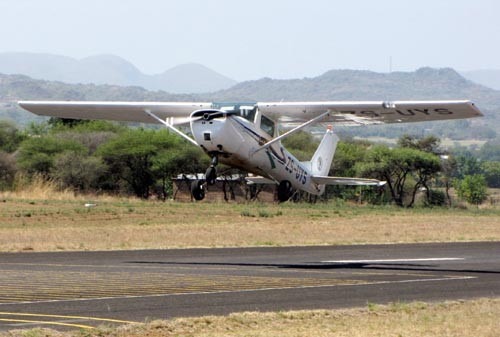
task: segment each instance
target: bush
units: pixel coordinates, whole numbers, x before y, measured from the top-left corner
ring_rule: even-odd
[[[457,180],[455,184],[455,188],[457,189],[457,193],[460,198],[472,204],[481,204],[487,197],[487,188],[485,178],[483,175],[466,175],[463,180]]]
[[[429,196],[426,201],[426,204],[430,206],[445,206],[446,204],[446,196],[444,192],[440,190],[430,190],[428,196]]]
[[[5,152],[0,151],[0,190],[4,190],[9,188],[12,186],[16,172],[16,166],[14,156]]]
[[[52,171],[52,177],[58,181],[63,189],[70,188],[75,188],[81,191],[87,191],[100,189],[98,184],[106,171],[106,166],[100,158],[89,156],[85,156],[81,154],[73,152],[64,152],[56,157],[55,162],[55,167]]]

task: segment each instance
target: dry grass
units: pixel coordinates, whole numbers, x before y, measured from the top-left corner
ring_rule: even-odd
[[[408,304],[398,303],[385,306],[371,305],[362,309],[301,311],[273,313],[240,313],[222,317],[185,318],[112,328],[102,327],[94,330],[65,332],[58,332],[46,329],[36,329],[28,331],[14,331],[0,334],[6,337],[39,337],[99,336],[128,337],[191,336],[195,337],[236,336],[280,337],[311,336],[319,337],[328,336],[344,337],[371,336],[409,336],[413,337],[454,336],[465,336],[498,337],[500,330],[500,299],[479,299],[480,300],[446,302],[437,304],[429,304],[417,302]]]
[[[345,244],[368,243],[480,241],[500,240],[500,208],[462,210],[458,209],[414,209],[406,210],[393,207],[377,207],[336,204],[254,204],[240,205],[223,203],[219,204],[160,202],[96,198],[88,201],[81,197],[61,201],[52,194],[53,200],[8,194],[0,195],[0,251],[104,250],[121,249],[258,246]],[[84,207],[85,203],[96,203],[95,207]]]

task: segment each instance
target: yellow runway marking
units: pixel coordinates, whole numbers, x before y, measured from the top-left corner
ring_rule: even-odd
[[[91,321],[100,321],[116,323],[133,324],[139,323],[139,322],[120,320],[114,319],[102,318],[82,316],[59,315],[45,314],[23,313],[5,312],[0,312],[0,315],[16,316],[37,317],[57,318],[78,319],[86,320]]]
[[[72,327],[80,328],[85,329],[94,329],[94,327],[85,325],[74,324],[57,322],[40,321],[32,320],[9,319],[1,319],[0,317],[0,321],[18,323],[42,324],[47,325],[54,325]]]
[[[144,296],[195,293],[201,292],[205,293],[225,291],[231,291],[324,286],[366,283],[364,280],[333,278],[314,278],[301,274],[296,277],[254,276],[207,274],[200,274],[119,272],[46,271],[28,270],[3,270],[0,276],[0,303],[13,303],[23,301],[71,300],[131,296]]]

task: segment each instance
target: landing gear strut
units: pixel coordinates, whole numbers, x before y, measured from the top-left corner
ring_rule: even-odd
[[[214,185],[216,181],[217,178],[217,174],[216,167],[218,163],[218,157],[217,155],[213,155],[210,167],[206,170],[205,176],[206,182],[210,185]]]
[[[279,202],[285,202],[289,200],[292,196],[293,194],[293,190],[291,182],[287,180],[284,180],[279,183],[278,188],[278,198]]]

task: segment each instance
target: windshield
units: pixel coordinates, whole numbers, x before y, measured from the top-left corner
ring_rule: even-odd
[[[263,115],[262,115],[261,119],[261,123],[260,125],[261,129],[271,136],[274,136],[275,127],[275,123],[270,119]]]

